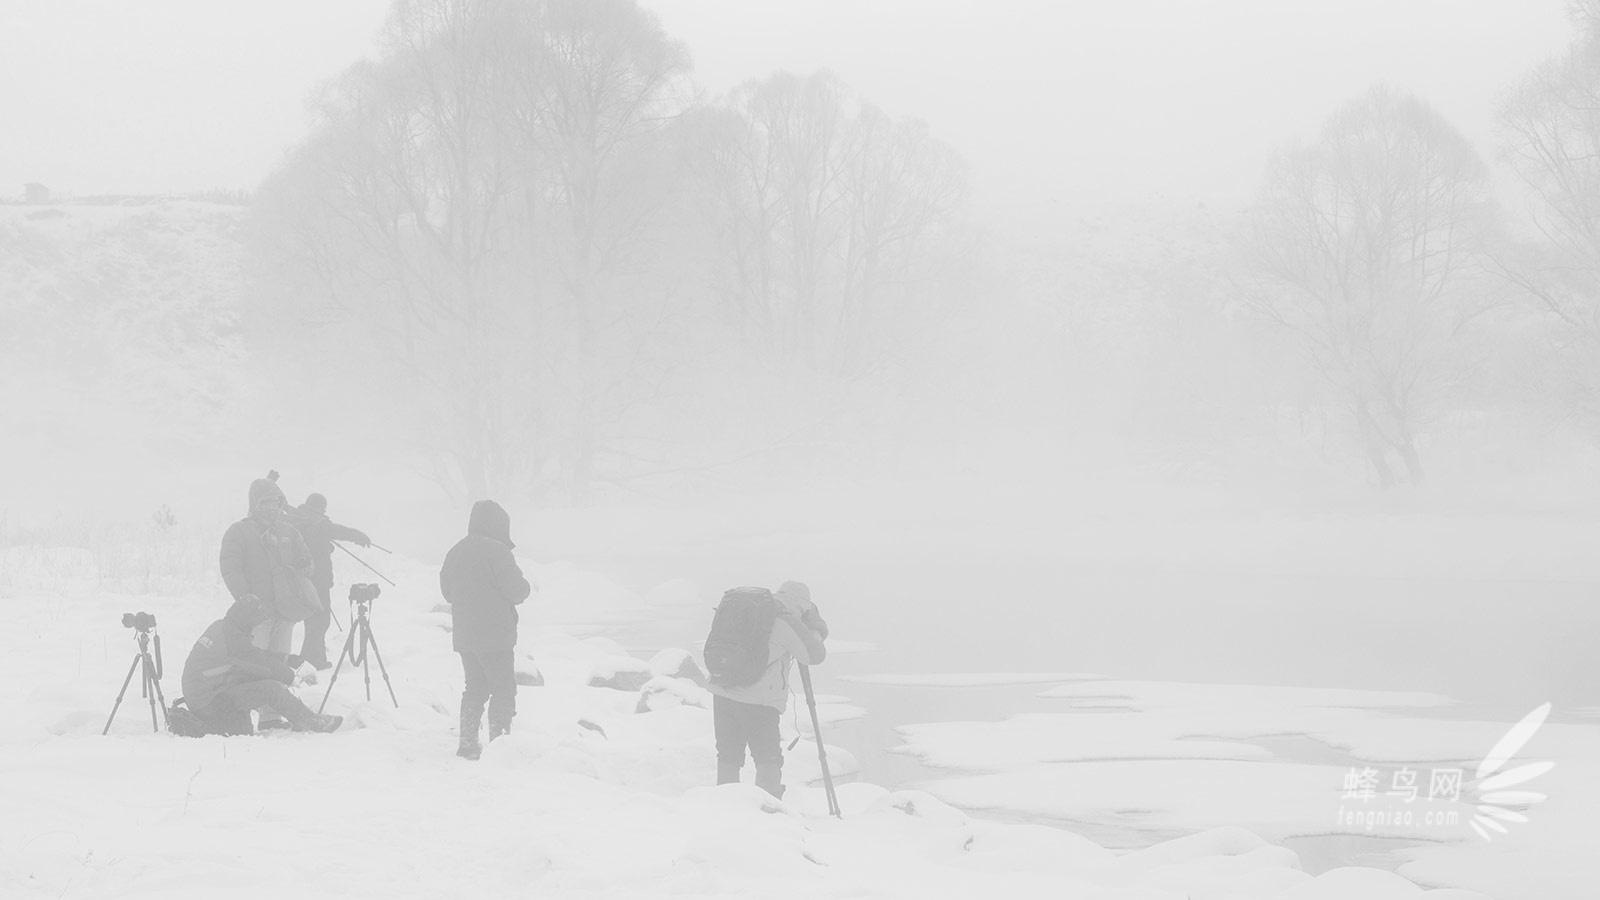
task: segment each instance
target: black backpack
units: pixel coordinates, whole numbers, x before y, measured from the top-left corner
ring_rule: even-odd
[[[769,643],[773,626],[778,614],[779,603],[766,588],[742,587],[727,591],[716,608],[711,628],[703,648],[703,655],[711,684],[726,688],[746,687],[758,682],[769,666]]]

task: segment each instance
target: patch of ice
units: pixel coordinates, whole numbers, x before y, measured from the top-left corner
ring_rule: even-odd
[[[1042,684],[1058,684],[1063,682],[1104,679],[1102,675],[1075,673],[946,673],[900,674],[880,673],[838,676],[838,680],[850,682],[890,686],[921,687],[977,687],[1022,686]]]

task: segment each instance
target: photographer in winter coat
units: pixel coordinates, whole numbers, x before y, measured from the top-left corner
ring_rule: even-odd
[[[320,670],[331,667],[326,648],[326,635],[331,622],[331,591],[333,584],[332,553],[334,541],[348,541],[367,548],[372,544],[363,531],[333,522],[327,514],[327,500],[321,493],[311,493],[302,505],[286,514],[288,521],[300,534],[308,547],[313,565],[312,579],[321,605],[320,611],[305,620],[305,631],[302,642],[301,656]]]
[[[228,735],[249,734],[253,731],[250,712],[260,710],[264,718],[273,715],[286,718],[293,728],[301,731],[332,732],[342,724],[342,717],[319,715],[304,705],[288,686],[299,680],[311,679],[314,668],[303,662],[298,670],[290,667],[288,657],[255,647],[250,632],[273,615],[260,599],[249,594],[233,603],[223,617],[212,624],[196,642],[185,664],[182,677],[185,705],[201,720],[209,733]]]
[[[779,727],[780,717],[787,707],[791,664],[794,660],[807,665],[820,664],[826,657],[824,641],[829,631],[810,596],[809,588],[801,582],[785,581],[772,596],[779,605],[768,639],[766,669],[753,684],[733,687],[718,684],[714,678],[708,688],[713,695],[713,719],[717,757],[717,784],[738,783],[747,748],[756,768],[755,784],[781,800],[785,789],[781,782],[783,759]]]
[[[468,535],[450,549],[440,570],[440,592],[453,609],[452,646],[462,659],[465,682],[461,705],[458,756],[476,760],[482,752],[478,732],[487,703],[490,741],[508,731],[516,711],[514,657],[518,618],[516,607],[530,595],[532,588],[513,557],[509,514],[494,501],[477,501],[470,513]]]
[[[315,592],[309,581],[312,571],[311,555],[301,535],[282,518],[286,498],[276,483],[277,471],[250,484],[248,516],[229,527],[222,540],[219,560],[224,583],[235,601],[254,596],[268,613],[255,627],[252,637],[255,647],[286,656],[292,649],[295,623],[314,611],[305,604],[316,604]],[[277,714],[263,717],[262,729],[287,726]],[[302,590],[311,592],[311,597],[297,596]]]

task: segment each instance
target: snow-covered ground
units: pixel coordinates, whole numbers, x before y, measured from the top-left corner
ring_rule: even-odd
[[[118,579],[119,591],[96,573],[107,556],[37,546],[0,550],[0,583],[10,640],[0,659],[0,762],[5,793],[0,825],[0,895],[39,898],[275,896],[324,897],[656,897],[1027,897],[1174,900],[1366,900],[1476,897],[1463,891],[1423,892],[1398,874],[1345,867],[1314,877],[1301,870],[1295,853],[1239,828],[1207,829],[1201,802],[1169,794],[1133,803],[1165,802],[1191,815],[1172,818],[1197,832],[1132,852],[1112,852],[1063,828],[991,821],[958,811],[930,794],[847,781],[855,763],[845,747],[829,747],[845,817],[826,816],[814,746],[804,741],[788,755],[789,797],[779,805],[748,785],[714,788],[710,716],[691,682],[672,683],[639,713],[641,691],[589,686],[590,677],[629,668],[616,641],[572,636],[586,617],[604,624],[653,603],[686,615],[712,598],[681,582],[634,594],[596,571],[524,561],[543,589],[525,608],[521,670],[542,674],[544,686],[521,688],[516,729],[472,764],[452,756],[460,674],[436,594],[436,568],[391,556],[382,568],[400,584],[376,600],[372,622],[400,708],[391,704],[376,666],[369,702],[359,672],[342,671],[327,706],[348,719],[339,734],[187,739],[152,733],[148,708],[132,689],[106,737],[99,735],[136,646],[118,620],[124,612],[149,611],[160,619],[169,700],[191,641],[225,606],[203,554],[187,577]],[[1192,730],[1236,743],[1215,762],[1261,765],[1244,740],[1260,720],[1242,712],[1209,729],[1183,708],[1198,698],[1158,686],[1121,685],[1112,708],[1135,707],[1148,718],[1131,733],[1138,739],[1177,740]],[[988,802],[964,791],[1027,792],[1046,812],[1126,804],[1111,786],[1137,784],[1137,772],[1060,780],[1025,767],[986,787],[956,781],[940,789],[954,800]],[[919,746],[989,768],[1046,761],[1055,729],[1044,728],[999,742],[980,728],[912,733]],[[1371,709],[1346,714],[1335,703],[1297,723],[1360,738]],[[1579,805],[1585,795],[1551,775],[1551,801],[1527,828],[1556,828],[1561,803]],[[842,697],[822,702],[830,722],[861,714]],[[1547,756],[1584,749],[1580,734],[1557,746],[1530,745]],[[1306,705],[1277,697],[1260,714],[1268,718]],[[313,706],[321,701],[327,679],[300,690]],[[808,733],[804,716],[785,716],[785,732]],[[1247,794],[1268,795],[1273,785],[1240,781]],[[1106,685],[1086,680],[1063,689],[1096,692]],[[362,579],[341,561],[341,583]],[[1462,853],[1500,853],[1500,843]],[[1106,749],[1132,750],[1133,738]]]

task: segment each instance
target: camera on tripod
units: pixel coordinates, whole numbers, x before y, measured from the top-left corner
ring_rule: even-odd
[[[123,613],[121,620],[122,625],[127,628],[134,628],[141,632],[152,630],[157,626],[156,618],[151,614],[144,612],[136,613]]]
[[[141,695],[150,701],[152,730],[160,731],[157,715],[158,710],[163,721],[167,718],[167,707],[159,684],[164,672],[164,665],[161,654],[161,637],[155,630],[157,623],[154,615],[142,611],[137,613],[123,613],[121,620],[124,627],[136,630],[135,638],[137,650],[101,735],[108,734],[113,720],[122,702],[136,670],[141,671]]]
[[[317,712],[321,714],[333,689],[343,664],[347,661],[362,670],[367,700],[371,701],[371,686],[367,652],[369,646],[396,709],[398,705],[371,626],[368,605],[382,593],[378,584],[358,583],[350,585],[349,598],[355,605],[350,629],[328,684],[328,689]]]

